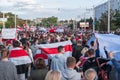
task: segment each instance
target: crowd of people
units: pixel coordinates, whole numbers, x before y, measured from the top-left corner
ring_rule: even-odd
[[[109,80],[110,78],[109,79],[110,72],[112,68],[112,65],[106,63],[110,62],[111,60],[117,72],[120,73],[120,63],[115,60],[113,52],[107,52],[105,48],[105,51],[107,58],[103,58],[99,55],[99,51],[97,46],[96,48],[97,40],[97,38],[95,41],[91,41],[90,45],[91,46],[87,45],[87,41],[89,40],[93,33],[89,31],[90,32],[85,32],[75,31],[68,29],[67,28],[64,32],[60,33],[55,33],[45,32],[37,30],[33,32],[27,31],[18,32],[16,40],[10,39],[3,39],[0,43],[0,80]],[[69,40],[72,42],[72,51],[71,56],[68,57],[64,56],[65,52],[65,50],[64,46],[58,46],[58,54],[55,55],[52,59],[48,57],[48,64],[46,64],[45,59],[41,58],[39,58],[36,60],[35,61],[34,56],[35,54],[40,52],[38,45],[45,44],[59,43],[60,42],[66,41]],[[104,71],[104,75],[100,72]]]

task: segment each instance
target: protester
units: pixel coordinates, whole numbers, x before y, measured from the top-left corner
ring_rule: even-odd
[[[48,73],[54,72],[55,69],[57,74],[58,73],[60,72],[64,77],[62,75],[62,79],[66,78],[65,77],[69,80],[70,77],[72,80],[76,80],[76,78],[79,77],[78,79],[81,80],[81,73],[77,73],[83,71],[86,78],[86,80],[91,80],[94,78],[90,79],[90,78],[95,76],[89,76],[89,75],[93,75],[95,72],[96,71],[98,75],[99,71],[98,63],[99,61],[101,65],[103,70],[106,72],[110,72],[109,65],[108,67],[106,63],[110,60],[101,58],[95,58],[98,57],[102,57],[107,56],[108,59],[107,51],[108,49],[109,51],[109,46],[107,46],[105,45],[110,43],[107,43],[107,40],[104,41],[104,36],[102,35],[101,34],[101,39],[96,39],[91,42],[91,46],[88,47],[87,42],[92,35],[92,30],[89,30],[85,32],[81,32],[80,30],[72,30],[66,27],[64,27],[64,32],[58,32],[58,33],[54,31],[54,33],[49,32],[49,28],[48,27],[48,32],[41,31],[38,29],[34,31],[30,31],[26,29],[18,32],[17,39],[21,41],[22,45],[20,47],[19,41],[13,41],[13,46],[10,44],[12,44],[12,40],[11,42],[8,41],[12,39],[3,39],[2,43],[5,43],[4,47],[3,45],[0,45],[0,52],[1,54],[1,50],[5,47],[9,48],[10,53],[9,56],[9,60],[14,63],[17,69],[17,80],[25,80],[25,72],[26,74],[26,80],[29,75],[32,80],[36,80],[41,79],[39,80],[44,80],[47,72],[51,69],[52,71]],[[119,63],[113,58],[111,58],[111,60],[115,66],[116,69],[119,73]],[[71,61],[71,56],[67,63],[67,57],[71,55],[71,51],[72,53],[72,61]],[[49,70],[44,62],[45,61],[49,64],[46,64],[50,66]],[[65,41],[65,46],[64,44],[60,44],[63,46],[58,46],[57,44],[59,44]],[[34,67],[30,68],[31,64],[32,63],[36,64],[35,65]],[[103,46],[100,46],[102,45],[106,46],[107,49],[106,51],[105,47],[103,52]],[[54,74],[55,76],[54,80],[56,80],[59,78],[56,79],[56,74]],[[55,46],[51,46],[51,44],[56,44],[56,45]],[[90,55],[86,55],[86,50],[89,54]],[[76,69],[75,65],[77,61],[77,67]],[[29,42],[31,42],[32,46],[28,43]],[[69,44],[67,40],[69,40],[70,43]],[[91,70],[91,68],[95,70],[95,71]],[[75,69],[79,72],[77,72],[73,69]],[[76,60],[76,62],[73,58],[74,57]],[[106,54],[105,56],[104,52],[104,50]],[[33,60],[33,56],[34,58],[36,60]],[[69,53],[70,53],[70,55],[66,54]],[[102,64],[105,64],[103,67]],[[41,69],[40,66],[43,66]],[[40,59],[37,57],[41,57]],[[76,77],[76,75],[80,75],[78,76]],[[86,77],[90,77],[89,79]],[[102,41],[99,40],[103,39]],[[119,39],[118,41],[115,42],[119,42]],[[57,46],[58,48],[58,50],[57,51]],[[58,28],[56,27],[55,27],[56,29]],[[44,59],[44,60],[42,59],[43,57]],[[98,62],[96,61],[97,59],[98,61]],[[48,77],[47,80],[49,80]],[[110,38],[105,38],[108,39]],[[7,43],[8,45],[5,44]],[[99,80],[99,75],[98,78]],[[102,42],[103,40],[103,44]],[[67,48],[66,46],[67,44]],[[50,58],[50,62],[49,60]],[[31,74],[30,72],[31,70]]]
[[[81,58],[82,54],[81,52],[84,47],[82,45],[82,40],[78,40],[77,43],[77,47],[76,45],[73,49],[72,56],[75,57],[75,58],[78,63],[80,56]]]
[[[84,47],[82,51],[81,51],[83,55],[83,56],[80,57],[78,62],[77,62],[76,66],[79,70],[83,68],[83,64],[85,63],[88,58],[88,53],[87,55],[88,48]]]
[[[26,44],[27,40],[28,41],[26,37],[26,34],[22,34],[21,37],[20,41],[22,44],[22,45]]]
[[[88,55],[89,57],[85,63],[84,62],[83,68],[83,72],[84,72],[88,69],[92,67],[92,68],[96,68],[94,69],[98,72],[97,66],[98,66],[96,59],[97,59],[96,57],[95,59],[95,53],[94,49],[89,49],[88,51]],[[100,58],[98,58],[99,61],[100,64],[105,63],[109,61],[108,59]]]
[[[6,41],[6,47],[9,51],[11,49],[12,43],[12,39],[11,41],[10,39]]]
[[[27,52],[29,57],[30,57],[32,64],[34,62],[33,57],[32,50],[30,48],[30,42],[27,41],[25,45],[23,47],[26,51]]]
[[[75,71],[74,69],[76,65],[76,59],[73,57],[68,57],[67,60],[66,65],[67,63],[67,67],[62,73],[62,80],[81,80],[81,74],[77,72],[76,73],[76,69]]]
[[[90,49],[94,49],[95,53],[95,57],[100,57],[100,53],[98,40],[99,39],[95,38],[95,41],[91,41],[90,44]]]
[[[1,50],[1,54],[0,67],[0,80],[18,80],[16,67],[15,66],[13,63],[8,60],[8,57],[9,53],[7,49],[5,48]]]
[[[91,68],[86,71],[85,72],[85,80],[97,80],[97,74],[95,70]]]
[[[47,67],[45,63],[45,60],[41,58],[39,58],[35,63],[35,70],[34,68],[31,72],[31,75],[30,80],[45,80],[45,77],[48,71]]]
[[[114,58],[114,54],[115,53],[111,52],[110,51],[109,56],[117,72],[120,73],[120,63]]]
[[[31,63],[31,61],[29,57],[27,52],[22,48],[20,46],[20,42],[15,40],[14,42],[13,40],[13,49],[10,51],[9,56],[9,60],[15,64],[17,69],[18,79],[19,80],[25,80],[25,76],[27,64],[30,63]]]
[[[61,73],[59,71],[51,70],[47,73],[47,74],[45,78],[45,80],[61,80]]]
[[[31,47],[31,48],[33,55],[34,56],[36,52],[39,48],[37,47],[38,43],[39,42],[37,38],[36,39],[35,37],[34,42]]]
[[[0,60],[1,58],[1,50],[5,48],[5,46],[4,45],[0,45]]]
[[[57,55],[53,57],[51,63],[51,68],[52,70],[63,71],[66,69],[66,57],[64,56],[65,50],[63,46],[59,46],[58,49],[58,54],[55,54]]]
[[[99,70],[99,66],[100,64],[101,69],[110,70],[103,67],[105,66],[106,68],[105,64],[106,66],[106,63],[110,60],[102,58],[97,58],[95,57],[95,53],[94,49],[89,49],[88,51],[88,55],[89,57],[83,65],[83,71],[85,74],[85,71],[91,68],[95,69],[98,74],[99,72],[100,68]],[[97,77],[101,79],[98,80],[102,80],[101,76],[99,77],[99,76]],[[99,61],[99,65],[98,64]]]
[[[91,41],[90,44],[90,49],[94,49],[94,41]]]
[[[26,51],[31,61],[32,62],[28,64],[27,63],[25,76],[26,78],[30,77],[31,66],[32,66],[34,62],[33,57],[33,56],[32,52],[30,48],[30,44],[27,40],[26,43],[24,43],[23,47],[25,51]]]

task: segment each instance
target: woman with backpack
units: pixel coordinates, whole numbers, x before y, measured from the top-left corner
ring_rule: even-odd
[[[97,72],[98,76],[98,80],[108,80],[106,79],[108,78],[104,79],[104,78],[108,76],[106,75],[105,74],[104,72],[104,74],[104,76],[102,76],[103,73],[100,72],[102,71],[103,72],[104,71],[105,72],[105,70],[103,69],[106,69],[104,67],[109,60],[107,59],[101,58],[97,58],[95,57],[95,53],[94,49],[89,49],[88,51],[88,55],[89,57],[83,65],[83,73],[85,73],[85,71],[91,68],[92,68]]]

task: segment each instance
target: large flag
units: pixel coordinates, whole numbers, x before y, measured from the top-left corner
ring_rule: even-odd
[[[113,51],[115,54],[115,58],[120,60],[120,36],[112,34],[95,34],[95,35],[98,39],[99,45],[101,56],[105,56],[104,51],[104,46],[105,46],[108,52]]]
[[[31,61],[26,51],[21,48],[13,48],[10,52],[9,56],[9,60],[15,64],[16,65],[20,65],[24,64],[31,63]]]
[[[96,35],[91,37],[91,38],[88,42],[89,45],[90,43],[90,42],[95,40],[95,37],[98,39],[99,47],[100,52],[100,56],[106,58],[106,55],[104,51],[104,48],[105,46],[108,52],[113,51],[115,54],[115,58],[118,60],[120,60],[120,36],[112,34],[94,34]]]
[[[36,59],[40,57],[44,58],[44,59],[48,58],[52,58],[53,57],[57,54],[58,54],[58,46],[64,46],[65,50],[65,54],[63,54],[67,57],[71,56],[72,54],[72,45],[71,41],[63,41],[65,42],[60,42],[48,44],[41,44],[37,46],[40,48],[41,52],[40,53],[36,53],[34,56],[35,60]],[[42,54],[41,55],[41,53],[42,53]],[[48,56],[45,56],[46,55]]]

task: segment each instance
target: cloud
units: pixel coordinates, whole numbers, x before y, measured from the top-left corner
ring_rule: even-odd
[[[43,5],[40,4],[36,1],[38,0],[1,0],[0,3],[0,8],[1,6],[0,11],[5,12],[11,12],[18,13],[18,14],[23,12],[24,13],[26,12],[24,11],[29,12],[33,10],[40,10],[38,9],[43,8]]]
[[[11,6],[15,3],[12,2],[9,2],[6,0],[0,0],[0,7]]]
[[[84,6],[82,5],[84,4],[81,4],[83,0],[69,0],[71,1],[67,0],[0,0],[0,11],[8,12],[12,12],[15,13],[22,18],[27,18],[32,19],[38,17],[45,17],[54,16],[58,17],[62,19],[64,18],[65,19],[69,19],[77,17],[79,14],[82,18],[83,16],[83,10],[79,9],[81,8],[80,5]]]
[[[23,3],[34,4],[38,1],[34,0],[6,0],[10,2]]]

